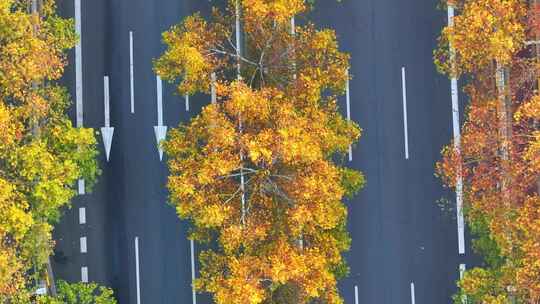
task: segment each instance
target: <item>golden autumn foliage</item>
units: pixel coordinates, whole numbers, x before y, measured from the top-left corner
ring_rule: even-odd
[[[526,27],[524,23],[526,15],[526,2],[521,0],[464,0],[460,1],[448,1],[454,3],[459,14],[454,17],[454,26],[445,27],[442,31],[439,43],[439,48],[435,53],[435,62],[441,71],[457,75],[474,72],[492,64],[497,61],[504,65],[510,62],[514,54],[523,47]],[[450,45],[455,49],[455,64],[453,67],[450,58]]]
[[[92,130],[73,128],[65,112],[70,103],[66,90],[56,85],[54,81],[61,77],[66,62],[65,51],[75,45],[76,37],[71,20],[63,19],[56,15],[54,1],[44,1],[40,14],[28,12],[30,1],[16,0],[0,0],[0,127],[2,131],[0,135],[0,303],[28,303],[28,293],[42,274],[43,268],[52,250],[52,226],[60,217],[63,209],[75,194],[73,186],[77,178],[86,178],[91,185],[99,172],[95,157],[97,153],[95,149],[96,141]]]
[[[342,201],[345,196],[350,196],[362,186],[364,177],[358,172],[338,165],[334,160],[348,151],[349,146],[359,138],[360,130],[357,125],[344,119],[337,106],[337,98],[343,91],[347,80],[348,56],[339,51],[334,31],[317,29],[312,25],[298,26],[291,33],[291,17],[307,12],[308,5],[303,1],[282,1],[240,0],[244,44],[238,57],[234,42],[235,1],[223,12],[216,9],[210,22],[195,14],[162,35],[168,49],[155,63],[155,70],[163,78],[177,83],[181,93],[210,92],[213,84],[216,94],[216,102],[206,106],[191,122],[171,131],[164,145],[169,161],[170,174],[168,184],[170,199],[180,216],[193,222],[192,238],[212,245],[200,254],[201,270],[195,285],[199,290],[213,294],[216,303],[230,304],[284,303],[278,299],[285,296],[290,303],[309,303],[314,300],[330,303],[343,303],[335,284],[348,271],[341,254],[349,248],[350,241],[346,228],[347,209]],[[211,73],[216,74],[216,82],[212,84]],[[240,62],[240,77],[235,76]]]
[[[457,283],[461,290],[454,298],[456,303],[460,303],[465,295],[470,303],[507,303],[513,299],[520,303],[538,303],[540,299],[540,231],[537,227],[540,223],[540,165],[540,99],[537,85],[539,76],[538,63],[533,48],[526,49],[525,40],[534,39],[537,32],[537,7],[520,0],[465,0],[453,2],[459,13],[455,18],[455,25],[447,27],[442,31],[440,48],[435,53],[435,62],[443,72],[455,77],[466,72],[469,80],[464,89],[470,99],[462,130],[460,151],[449,145],[442,150],[442,162],[437,164],[437,170],[446,186],[455,187],[458,177],[463,178],[463,193],[466,218],[474,235],[473,248],[485,258],[486,265],[466,271],[464,278]],[[509,78],[504,89],[508,100],[506,108],[501,108],[501,87],[496,84],[496,65],[507,67]],[[505,124],[508,129],[505,136],[501,135],[501,117],[506,117]],[[449,44],[455,48],[455,61],[451,63]]]

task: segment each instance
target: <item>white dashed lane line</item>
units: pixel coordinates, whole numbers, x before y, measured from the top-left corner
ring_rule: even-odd
[[[79,224],[81,225],[86,224],[86,208],[84,207],[80,207],[79,210]]]
[[[404,133],[405,153],[405,159],[409,159],[409,150],[408,135],[408,131],[407,110],[407,100],[406,79],[406,72],[405,67],[402,67],[401,71],[402,77],[402,90],[403,112]]]
[[[81,268],[81,282],[86,283],[90,282],[89,281],[88,271],[88,267],[84,266],[82,267]]]
[[[130,104],[131,114],[135,113],[134,98],[134,62],[133,41],[133,32],[129,30],[130,58]]]
[[[86,254],[87,252],[87,236],[86,238],[85,236],[80,238],[80,252]]]

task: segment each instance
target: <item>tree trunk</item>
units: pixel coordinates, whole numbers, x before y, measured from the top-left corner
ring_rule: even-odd
[[[512,132],[512,122],[511,103],[509,99],[507,78],[509,73],[508,68],[497,63],[496,74],[496,81],[498,96],[498,100],[497,111],[499,127],[499,137],[501,142],[500,149],[500,153],[502,161],[501,166],[501,190],[505,206],[510,207],[511,205],[511,198],[510,194],[511,190],[511,177],[507,169],[508,163],[510,160],[510,156]]]
[[[535,52],[537,65],[540,65],[540,44],[536,43],[535,44]],[[535,13],[537,12],[538,0],[532,0],[532,8]],[[539,194],[540,196],[540,174],[539,172],[537,179],[537,194]],[[537,94],[539,94],[540,92],[540,75],[537,75]],[[539,41],[540,39],[540,34],[539,36],[540,29],[535,30],[535,41]],[[535,121],[535,127],[538,127],[538,123],[539,122]]]

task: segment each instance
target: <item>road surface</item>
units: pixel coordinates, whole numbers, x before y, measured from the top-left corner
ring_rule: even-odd
[[[449,80],[437,74],[431,58],[437,35],[446,20],[446,13],[435,9],[437,1],[419,0],[349,0],[342,3],[317,1],[318,8],[311,15],[317,24],[335,28],[343,49],[352,55],[351,73],[354,77],[350,84],[351,116],[363,129],[363,137],[353,150],[351,166],[363,171],[367,178],[367,187],[349,204],[349,227],[353,241],[351,251],[346,254],[351,270],[350,276],[339,284],[346,304],[371,303],[449,303],[459,274],[458,265],[471,263],[469,243],[465,256],[458,255],[456,222],[454,213],[443,212],[436,202],[443,197],[453,200],[453,194],[443,189],[433,173],[441,149],[452,137],[452,118]],[[114,130],[108,163],[99,133],[103,174],[91,193],[78,196],[55,232],[58,246],[55,267],[57,276],[72,281],[86,279],[113,286],[121,304],[144,303],[192,303],[190,242],[186,239],[188,224],[177,219],[174,209],[166,204],[167,192],[164,186],[167,174],[165,162],[159,159],[154,128],[158,124],[157,89],[156,76],[152,70],[152,61],[165,49],[159,39],[162,32],[196,10],[208,14],[211,3],[206,1],[148,0],[81,1],[82,71],[84,125],[98,130],[104,126],[104,75],[109,77],[110,125]],[[173,86],[163,83],[163,126],[173,127],[197,113],[208,98],[193,96],[187,113],[184,97],[175,95]],[[76,78],[73,52],[63,81],[75,97]],[[63,0],[59,7],[63,15],[74,17],[75,0]],[[211,303],[207,296],[197,294],[197,303]],[[81,238],[86,238],[85,250],[81,251]]]

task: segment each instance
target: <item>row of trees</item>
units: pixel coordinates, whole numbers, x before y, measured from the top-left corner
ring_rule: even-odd
[[[301,26],[294,26],[294,18],[308,13],[309,4],[302,0],[230,0],[224,10],[215,9],[209,22],[196,13],[162,35],[167,50],[155,62],[155,70],[161,77],[177,84],[180,94],[206,93],[212,96],[211,101],[199,115],[171,132],[164,145],[168,157],[170,202],[175,206],[180,217],[189,219],[193,224],[191,238],[208,245],[200,255],[201,266],[200,275],[195,284],[199,291],[211,293],[216,303],[224,304],[235,303],[343,303],[336,286],[337,280],[347,274],[348,269],[341,255],[351,244],[346,228],[347,208],[342,202],[344,197],[353,195],[365,183],[361,173],[347,168],[342,164],[347,149],[360,137],[360,128],[340,115],[336,99],[343,94],[348,77],[349,56],[339,51],[334,30],[318,29],[307,21]]]
[[[70,199],[75,195],[74,186],[77,179],[84,178],[90,187],[98,175],[96,141],[92,130],[73,127],[66,113],[70,100],[65,88],[58,85],[57,81],[62,75],[66,61],[65,51],[73,47],[77,40],[72,20],[59,17],[56,13],[54,0],[33,1],[27,0],[0,0],[0,299],[0,303],[29,303],[39,301],[46,303],[84,303],[79,301],[70,302],[62,298],[67,294],[75,295],[74,290],[84,291],[76,285],[59,284],[60,298],[42,298],[35,300],[33,294],[37,284],[45,278],[46,266],[54,245],[51,234],[54,225],[61,217],[63,208],[69,206]]]
[[[454,25],[444,28],[441,35],[439,48],[435,51],[435,61],[441,71],[456,78],[465,74],[467,81],[464,90],[470,98],[462,131],[461,149],[455,149],[453,144],[446,147],[442,152],[443,158],[437,167],[439,175],[448,186],[455,187],[459,177],[463,179],[463,190],[466,218],[474,235],[473,246],[476,251],[484,256],[485,265],[469,270],[458,283],[459,292],[455,297],[455,303],[461,303],[465,295],[470,303],[540,303],[540,99],[539,86],[540,68],[538,42],[540,36],[539,7],[536,1],[510,0],[453,0],[448,3],[456,8],[458,14],[454,19]]]

